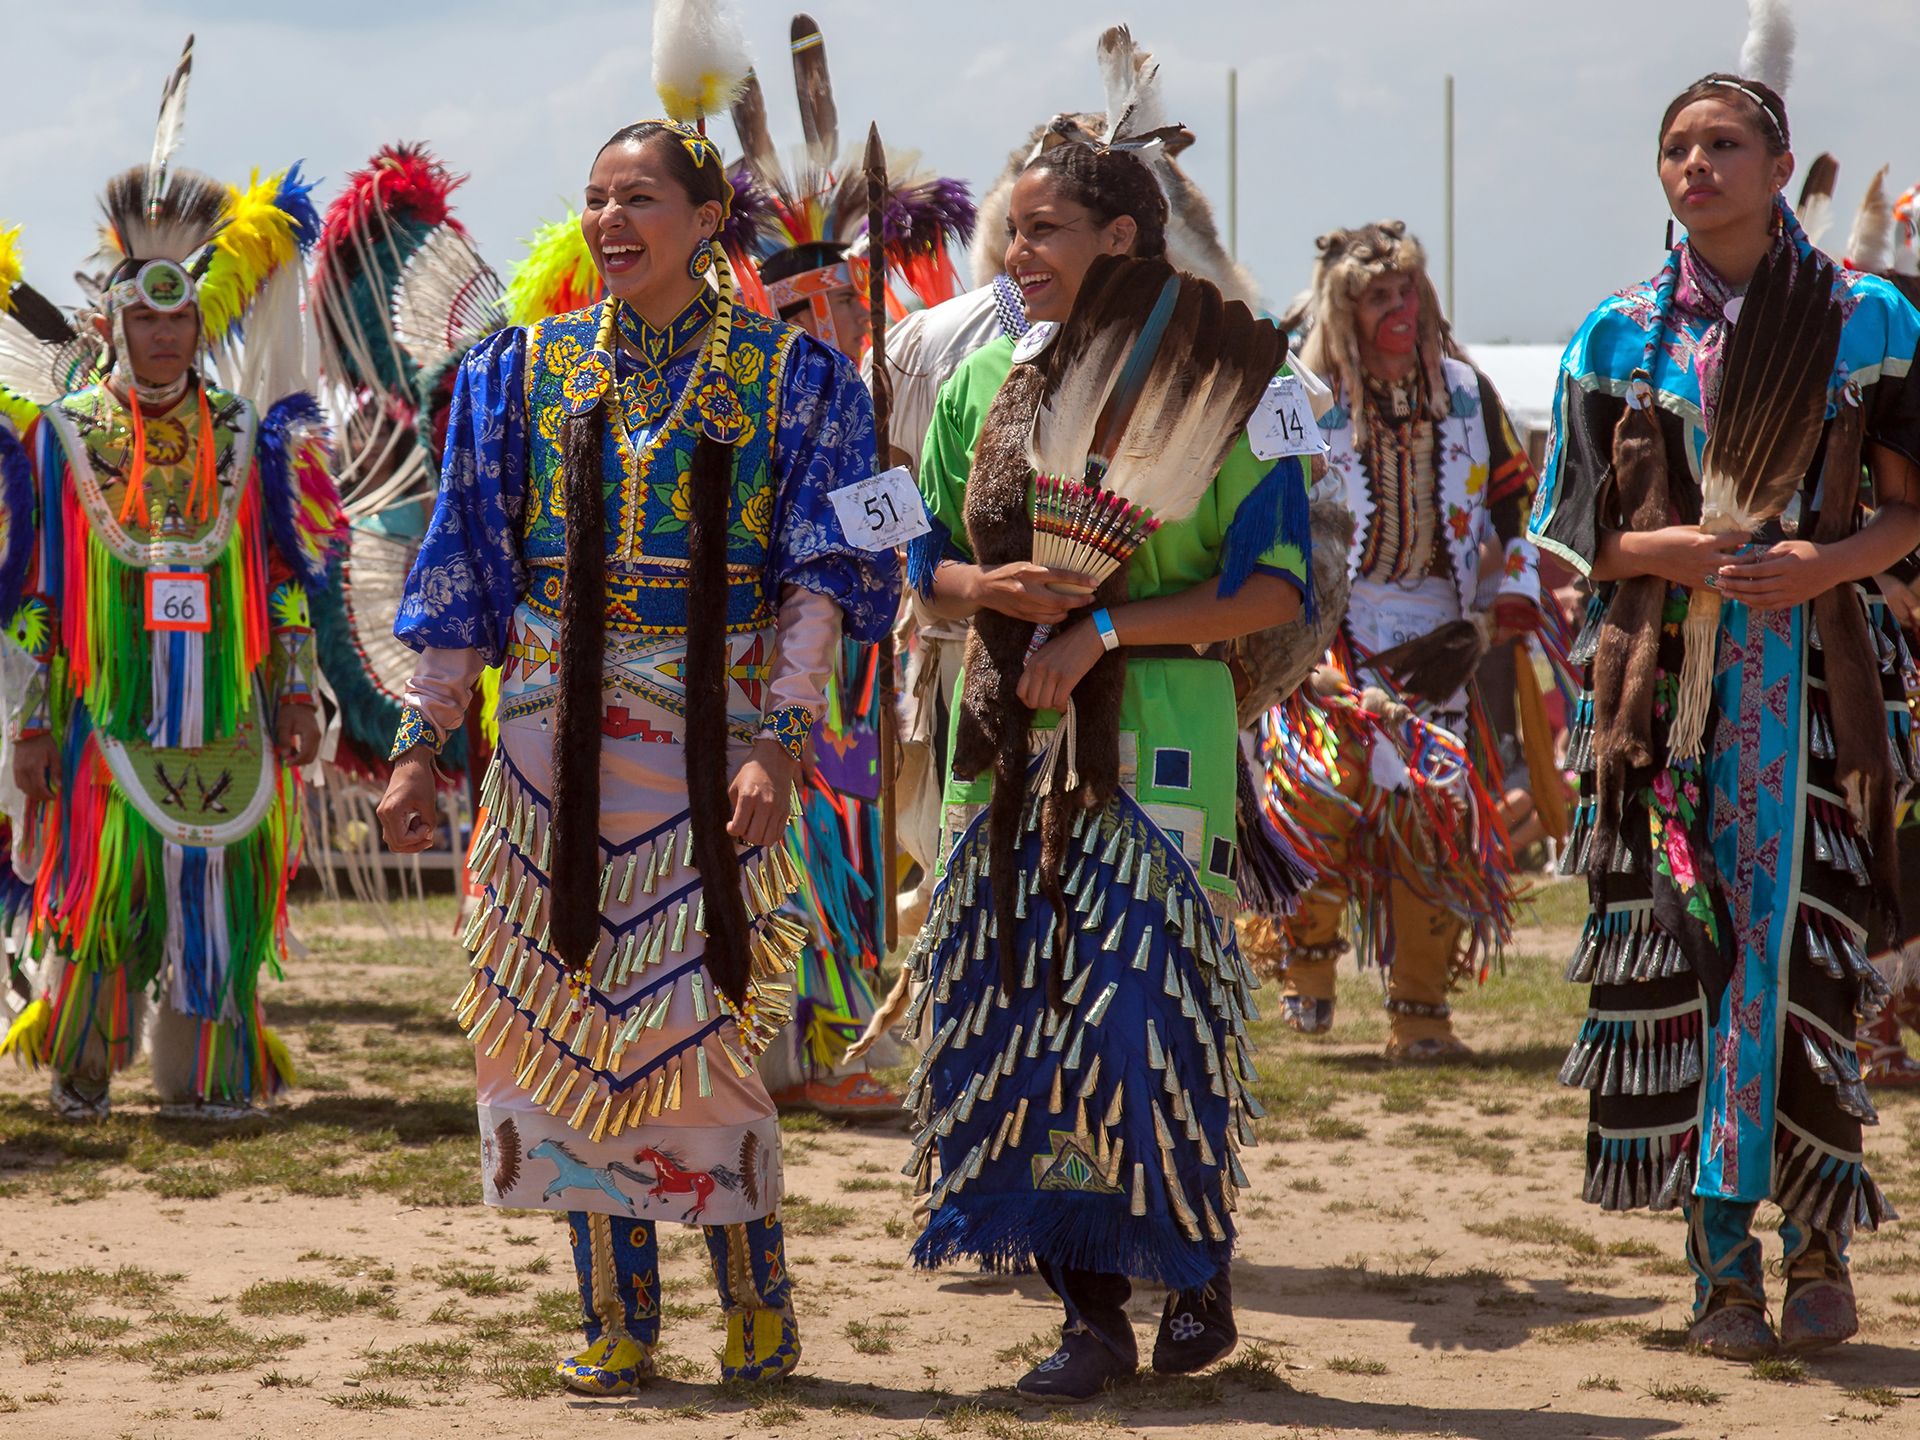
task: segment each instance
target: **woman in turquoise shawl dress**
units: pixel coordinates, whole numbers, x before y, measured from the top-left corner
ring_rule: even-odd
[[[1914,772],[1900,632],[1868,580],[1920,543],[1920,397],[1909,377],[1920,319],[1886,282],[1837,270],[1811,248],[1780,193],[1792,170],[1784,102],[1760,81],[1714,74],[1670,105],[1660,132],[1660,179],[1687,234],[1657,276],[1601,303],[1568,346],[1558,387],[1555,438],[1531,526],[1534,539],[1596,582],[1576,657],[1589,665],[1589,693],[1576,711],[1569,754],[1584,783],[1567,869],[1587,875],[1594,908],[1568,974],[1592,985],[1591,1007],[1561,1079],[1591,1090],[1585,1198],[1610,1209],[1683,1207],[1696,1290],[1694,1343],[1731,1359],[1835,1345],[1858,1328],[1846,1256],[1850,1234],[1891,1214],[1866,1168],[1861,1127],[1874,1119],[1853,1046],[1855,1014],[1884,990],[1862,947],[1875,906],[1891,899],[1891,806]],[[1750,537],[1702,531],[1702,464],[1729,371],[1724,362],[1748,282],[1764,261],[1769,272],[1829,285],[1843,320],[1818,447],[1787,513]],[[1672,745],[1689,598],[1704,587],[1722,596],[1701,756]],[[1756,1210],[1767,1199],[1781,1208],[1785,1287],[1777,1336],[1768,1319]],[[1634,730],[1635,689],[1651,696],[1647,734]],[[1635,585],[1647,598],[1637,632],[1628,614]]]

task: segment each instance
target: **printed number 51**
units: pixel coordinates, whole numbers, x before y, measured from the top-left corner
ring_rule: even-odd
[[[876,532],[899,523],[899,517],[891,495],[882,491],[866,497],[863,503],[863,509],[870,522],[870,528]]]

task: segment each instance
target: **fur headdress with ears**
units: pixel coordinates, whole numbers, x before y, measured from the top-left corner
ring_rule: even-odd
[[[1365,407],[1356,401],[1363,392],[1362,342],[1355,314],[1356,301],[1373,281],[1390,274],[1412,275],[1420,301],[1418,355],[1428,417],[1437,421],[1450,413],[1451,401],[1441,364],[1443,356],[1461,357],[1427,271],[1425,250],[1400,220],[1386,220],[1365,226],[1331,231],[1318,237],[1312,290],[1280,322],[1291,333],[1308,332],[1298,351],[1302,362],[1333,385],[1336,395],[1353,410],[1356,442],[1366,440]]]

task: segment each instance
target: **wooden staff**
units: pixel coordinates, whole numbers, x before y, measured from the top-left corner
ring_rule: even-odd
[[[868,298],[871,350],[871,388],[875,420],[875,474],[890,468],[891,379],[886,367],[886,257],[884,221],[888,190],[885,152],[876,123],[870,125],[865,155],[868,226]],[[897,893],[897,809],[895,799],[897,772],[897,686],[892,628],[879,643],[880,715],[878,725],[881,795],[881,881],[878,894],[884,909],[883,932],[885,948],[889,955],[898,943]]]

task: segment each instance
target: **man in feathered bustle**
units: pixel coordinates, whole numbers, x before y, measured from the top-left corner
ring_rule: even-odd
[[[1363,958],[1386,969],[1390,1059],[1428,1061],[1466,1054],[1452,1027],[1448,992],[1511,927],[1510,855],[1484,777],[1499,773],[1491,736],[1468,734],[1468,684],[1488,645],[1531,633],[1540,623],[1537,553],[1524,531],[1536,474],[1491,386],[1455,345],[1426,270],[1424,251],[1400,221],[1323,234],[1310,297],[1285,323],[1310,327],[1300,358],[1334,389],[1334,405],[1319,418],[1332,477],[1343,487],[1357,525],[1348,558],[1353,591],[1343,631],[1314,685],[1261,721],[1263,753],[1313,756],[1304,773],[1271,783],[1268,809],[1315,863],[1321,878],[1292,915],[1277,923],[1249,918],[1242,937],[1256,957],[1283,967],[1282,1018],[1305,1034],[1330,1029],[1345,913],[1352,907]],[[1463,761],[1447,784],[1426,761],[1443,752]],[[1391,684],[1408,703],[1389,702],[1382,685]]]
[[[274,263],[295,264],[310,212],[296,174],[235,192],[191,171],[168,171],[160,148],[153,163],[115,176],[103,197],[111,268],[95,321],[106,373],[99,383],[44,403],[25,437],[31,473],[5,472],[0,613],[11,617],[9,639],[32,655],[36,675],[7,716],[14,779],[28,802],[17,833],[41,852],[29,921],[36,945],[52,953],[42,993],[0,1046],[54,1071],[53,1104],[69,1118],[105,1115],[110,1076],[133,1059],[149,1009],[154,1082],[163,1105],[214,1118],[244,1113],[292,1081],[289,1055],[264,1024],[258,980],[284,958],[286,888],[299,843],[299,770],[319,748],[305,587],[318,583],[341,528],[322,424],[311,396],[286,395],[260,416],[246,398],[209,383],[202,369],[213,342],[235,343],[245,315],[248,345],[271,346],[268,314],[246,315]]]

